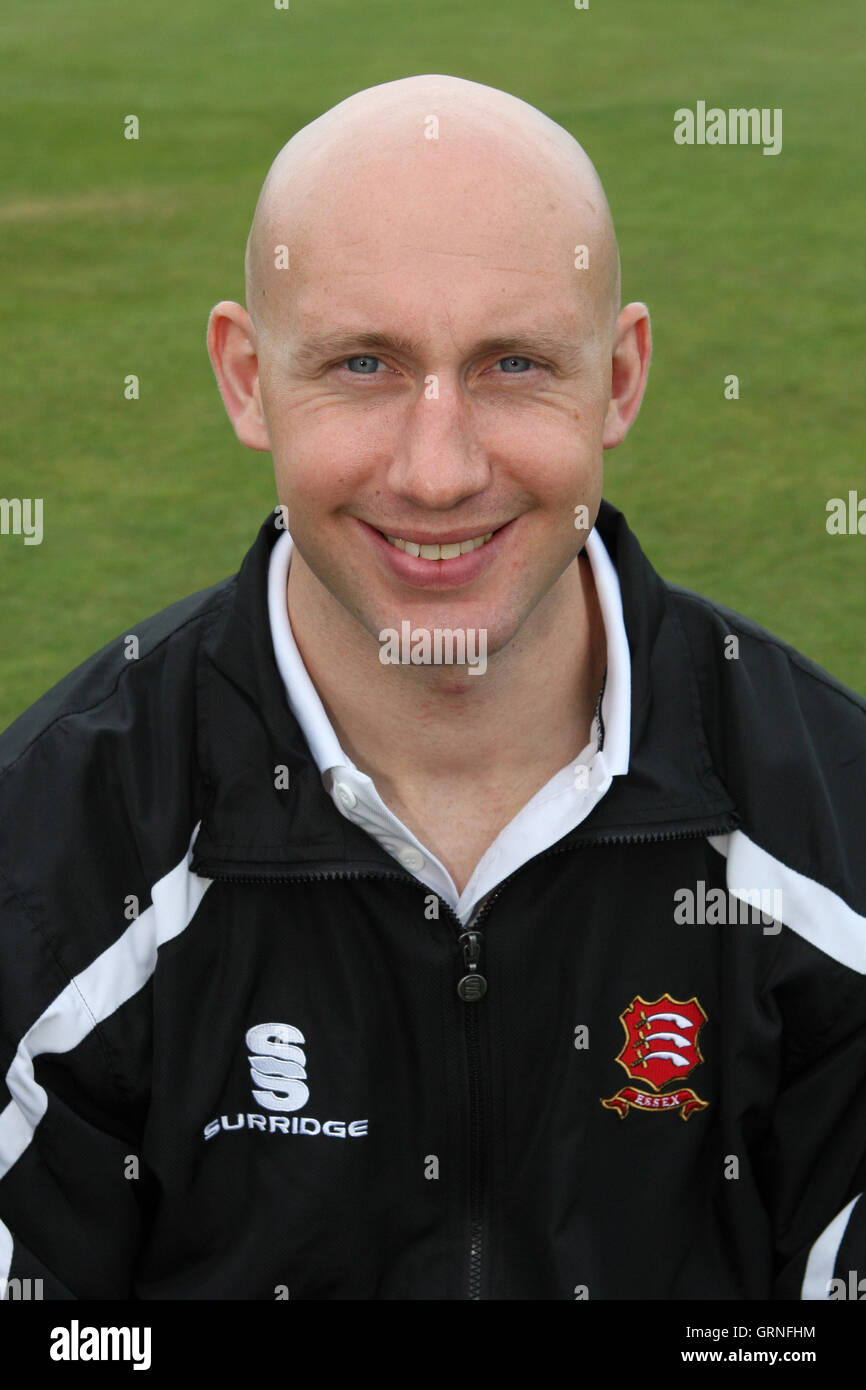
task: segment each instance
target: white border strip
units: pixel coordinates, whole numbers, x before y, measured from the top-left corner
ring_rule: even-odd
[[[866,976],[866,918],[855,912],[845,901],[823,885],[801,874],[777,860],[738,830],[727,835],[707,837],[711,846],[727,858],[727,880],[729,892],[742,899],[756,889],[781,891],[782,919],[785,925],[823,952],[848,967]]]
[[[631,659],[624,619],[620,581],[616,568],[599,533],[594,526],[586,538],[585,548],[591,566],[604,625],[607,650],[607,677],[602,703],[605,736],[604,753],[608,771],[613,776],[627,774],[629,766],[631,735]]]
[[[21,1039],[5,1080],[12,1098],[0,1115],[0,1176],[1,1180],[28,1147],[48,1105],[47,1094],[35,1079],[33,1060],[43,1053],[64,1053],[78,1046],[89,1033],[144,987],[155,970],[158,948],[181,933],[190,924],[212,880],[192,874],[188,866],[199,825],[195,826],[186,855],[151,890],[151,905],[132,922],[120,938],[71,981],[49,1005]],[[12,1249],[11,1235],[7,1250],[6,1227],[0,1225],[0,1280],[8,1278]]]
[[[11,1265],[13,1250],[13,1237],[7,1226],[0,1219],[0,1300],[5,1299],[8,1287],[8,1278]]]
[[[834,1276],[834,1270],[838,1252],[854,1207],[860,1199],[861,1194],[854,1198],[841,1210],[820,1235],[810,1251],[802,1285],[801,1300],[810,1301],[828,1300],[830,1283]]]

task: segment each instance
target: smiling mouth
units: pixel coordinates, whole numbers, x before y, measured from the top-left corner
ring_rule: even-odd
[[[437,561],[446,561],[480,548],[489,542],[496,531],[490,532],[458,542],[439,544],[421,544],[398,537],[392,536],[380,531],[379,533],[394,547],[412,556]]]

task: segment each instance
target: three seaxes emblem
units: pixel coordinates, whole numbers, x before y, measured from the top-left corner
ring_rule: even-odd
[[[601,1099],[602,1105],[625,1118],[630,1108],[646,1112],[679,1111],[683,1120],[709,1106],[693,1090],[679,1085],[704,1059],[697,1044],[700,1030],[709,1019],[695,996],[687,1001],[678,1001],[666,993],[654,1001],[647,1001],[638,994],[619,1017],[625,1031],[626,1041],[616,1059],[633,1080],[647,1083],[651,1092],[636,1086],[625,1086],[609,1099]],[[662,1090],[672,1082],[676,1083],[673,1090]]]

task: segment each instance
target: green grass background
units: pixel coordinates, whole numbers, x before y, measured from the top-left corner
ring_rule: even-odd
[[[863,417],[863,0],[793,5],[781,1],[593,0],[584,12],[564,0],[366,0],[295,0],[282,12],[268,0],[36,0],[29,5],[0,1],[0,244],[2,367],[0,495],[44,497],[46,534],[41,547],[0,535],[0,727],[97,647],[160,607],[237,569],[275,495],[270,458],[239,445],[224,414],[205,350],[206,314],[219,297],[243,299],[242,250],[258,188],[275,151],[296,129],[356,89],[418,72],[450,72],[512,91],[570,129],[589,150],[608,190],[622,249],[625,299],[643,299],[653,314],[655,350],[647,397],[630,437],[606,457],[606,494],[626,515],[661,573],[748,613],[859,691],[866,691],[866,536],[828,536],[826,500],[866,486]],[[678,147],[673,142],[673,111],[701,99],[716,105],[784,108],[784,145],[775,159],[752,147]],[[740,377],[740,401],[725,401],[722,381],[729,372]],[[123,377],[141,377],[141,400],[124,400]],[[121,136],[128,112],[141,118],[139,142]]]

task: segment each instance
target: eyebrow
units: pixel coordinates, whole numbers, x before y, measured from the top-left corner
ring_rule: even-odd
[[[365,330],[338,330],[332,333],[302,338],[290,351],[289,356],[299,367],[314,366],[327,359],[363,352],[388,352],[416,360],[423,356],[423,346],[407,335]],[[547,357],[565,369],[577,367],[584,357],[579,342],[545,331],[529,329],[525,331],[490,336],[475,343],[467,356],[480,357],[495,353]]]

